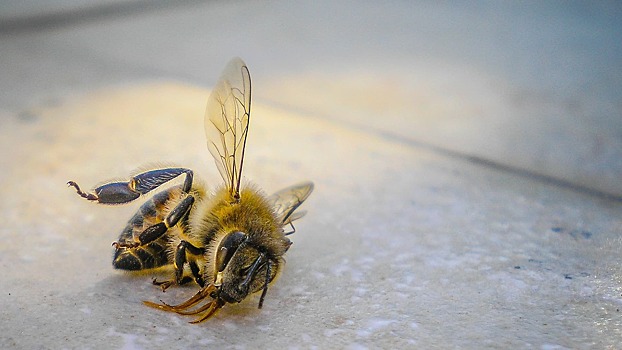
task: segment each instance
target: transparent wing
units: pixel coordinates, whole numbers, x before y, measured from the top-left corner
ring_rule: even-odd
[[[251,102],[251,83],[249,71],[245,63],[239,58],[234,58],[227,65],[214,89],[208,99],[204,122],[208,148],[215,160],[217,167],[229,190],[234,197],[239,200],[239,193],[245,147],[249,125]]]
[[[273,207],[278,221],[285,225],[304,216],[305,212],[294,213],[297,208],[306,200],[313,190],[314,186],[312,182],[305,182],[280,190],[269,197],[268,200]]]

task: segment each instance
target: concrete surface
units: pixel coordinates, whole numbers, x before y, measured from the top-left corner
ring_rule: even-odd
[[[0,161],[1,219],[0,348],[272,348],[618,348],[622,338],[620,253],[622,149],[620,7],[617,3],[472,3],[468,4],[328,2],[185,2],[175,6],[168,2],[110,1],[98,7],[90,2],[62,1],[48,9],[8,1],[1,28]],[[192,167],[210,185],[220,180],[204,143],[201,118],[208,93],[229,58],[239,55],[247,61],[253,77],[254,107],[244,176],[269,192],[306,178],[316,182],[316,191],[305,205],[309,213],[298,225],[283,276],[269,292],[263,310],[256,310],[256,299],[225,309],[206,324],[190,325],[187,318],[143,307],[141,300],[177,302],[195,292],[192,286],[161,292],[150,284],[150,276],[130,276],[111,269],[111,243],[141,202],[108,208],[81,201],[64,183],[72,179],[87,187],[112,178],[122,178],[141,165],[163,162]]]

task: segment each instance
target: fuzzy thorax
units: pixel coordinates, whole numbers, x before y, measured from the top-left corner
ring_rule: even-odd
[[[232,232],[239,231],[247,235],[245,246],[252,247],[258,252],[263,252],[271,259],[279,262],[291,243],[284,235],[282,225],[278,222],[272,207],[268,202],[265,195],[253,185],[244,187],[241,191],[239,201],[235,201],[231,193],[224,187],[218,189],[213,196],[198,201],[189,218],[192,240],[206,248],[205,260],[206,265],[202,272],[205,281],[214,282],[217,274],[216,261],[217,251],[223,239]]]

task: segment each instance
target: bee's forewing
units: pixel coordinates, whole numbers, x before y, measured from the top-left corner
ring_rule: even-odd
[[[214,158],[219,171],[231,193],[238,196],[246,141],[249,123],[251,103],[251,84],[249,71],[245,63],[239,58],[234,58],[229,62],[208,99],[205,117],[205,130],[208,148]]]

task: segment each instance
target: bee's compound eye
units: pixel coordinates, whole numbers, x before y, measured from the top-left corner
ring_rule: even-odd
[[[242,242],[246,239],[246,234],[239,231],[235,231],[228,234],[221,242],[218,248],[216,256],[216,263],[217,271],[219,272],[223,271],[233,255]]]

